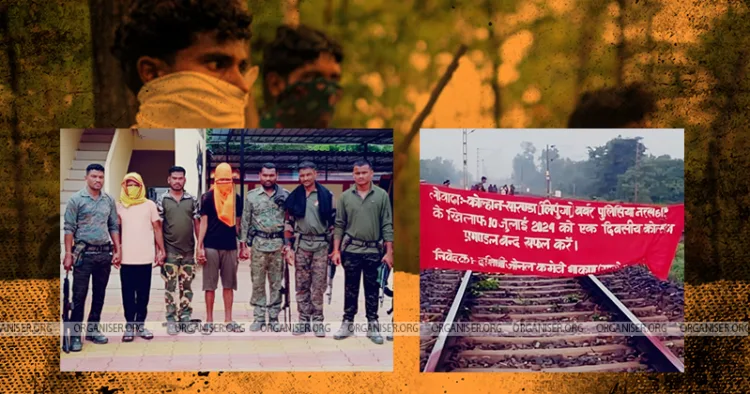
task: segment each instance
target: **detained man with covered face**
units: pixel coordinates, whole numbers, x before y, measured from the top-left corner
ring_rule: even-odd
[[[249,92],[258,74],[258,67],[251,67],[249,60],[252,17],[241,0],[213,0],[191,1],[165,0],[136,0],[131,7],[124,23],[117,29],[113,53],[119,60],[128,87],[136,95],[140,105],[136,118],[136,127],[145,128],[202,127],[228,127],[233,128],[256,127],[257,114]]]
[[[121,185],[121,191],[120,198],[116,205],[118,218],[121,226],[123,252],[120,272],[123,307],[125,317],[127,324],[123,338],[123,342],[132,342],[135,336],[148,340],[153,339],[153,335],[144,325],[147,316],[150,294],[152,271],[152,264],[162,266],[164,259],[164,249],[161,218],[155,203],[146,198],[146,188],[140,175],[136,173],[130,173],[125,176]]]

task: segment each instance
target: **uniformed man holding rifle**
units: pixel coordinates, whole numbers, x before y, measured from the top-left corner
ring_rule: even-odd
[[[96,344],[107,344],[109,339],[99,330],[99,324],[112,265],[119,269],[121,260],[120,237],[115,200],[102,190],[104,185],[104,167],[99,164],[90,164],[86,169],[86,186],[68,199],[64,219],[64,232],[65,254],[63,264],[66,271],[73,270],[71,325],[76,328],[71,335],[69,349],[74,352],[82,351],[81,333],[85,334],[85,339]],[[92,285],[92,299],[87,325],[81,329],[84,313],[85,303],[90,281]]]
[[[300,322],[294,327],[293,334],[298,335],[313,331],[317,337],[325,337],[323,306],[328,271],[329,247],[331,240],[329,235],[332,231],[335,219],[334,198],[332,193],[317,181],[317,171],[314,163],[306,161],[299,165],[299,179],[301,184],[293,191],[286,200],[285,206],[287,211],[289,235],[295,239],[294,250],[288,256],[289,262],[295,266],[296,297]]]
[[[334,334],[334,339],[344,339],[354,334],[353,320],[357,313],[360,284],[360,277],[364,277],[365,304],[368,323],[367,337],[377,344],[382,344],[383,340],[378,322],[379,269],[383,263],[392,268],[393,262],[393,232],[392,213],[388,193],[372,183],[374,172],[371,164],[365,160],[360,160],[354,163],[353,174],[355,185],[343,193],[337,204],[334,234],[334,244],[331,259],[336,265],[343,264],[345,275],[345,307],[342,327]]]
[[[284,203],[289,193],[277,184],[277,171],[274,163],[265,163],[260,171],[260,182],[262,187],[249,191],[244,204],[241,231],[241,259],[251,258],[252,293],[250,302],[254,307],[254,321],[250,327],[250,331],[260,331],[266,324],[266,314],[268,318],[268,327],[277,332],[281,330],[278,316],[282,309],[286,309],[289,303],[288,290],[284,283],[285,270],[283,256],[289,252],[288,240],[284,236],[285,216]],[[266,295],[266,281],[268,277],[270,292],[268,299]],[[286,296],[286,305],[282,305],[282,295]]]

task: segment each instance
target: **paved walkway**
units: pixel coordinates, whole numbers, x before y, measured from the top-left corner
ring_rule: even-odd
[[[342,268],[338,268],[334,281],[334,296],[330,306],[325,298],[324,310],[326,321],[332,323],[325,338],[317,338],[311,332],[298,337],[288,332],[267,332],[253,333],[248,330],[242,333],[214,333],[210,335],[181,333],[170,337],[160,323],[165,321],[164,283],[155,267],[153,275],[147,323],[155,325],[153,339],[149,341],[137,337],[133,342],[123,343],[121,333],[109,334],[109,344],[97,345],[85,340],[82,352],[61,353],[61,371],[319,371],[393,371],[393,341],[386,341],[381,345],[373,344],[362,332],[343,340],[333,340],[333,334],[339,327],[343,312],[344,277]],[[234,321],[248,323],[252,321],[252,308],[249,303],[251,289],[249,262],[240,262],[238,277],[240,281],[233,305]],[[102,317],[102,323],[124,323],[119,270],[113,269],[109,280]],[[198,270],[194,281],[193,318],[205,320],[205,305],[202,287],[202,270]],[[214,309],[214,321],[223,321],[224,309],[220,291],[217,291]],[[361,287],[358,314],[354,323],[365,323],[364,289]],[[386,297],[383,307],[379,309],[380,323],[391,323],[391,317],[386,314],[392,300]],[[297,322],[297,307],[294,298],[294,270],[290,277],[292,293],[292,321]],[[86,316],[90,307],[91,294],[87,297]],[[388,282],[393,283],[393,274]],[[279,317],[283,324],[283,314]]]

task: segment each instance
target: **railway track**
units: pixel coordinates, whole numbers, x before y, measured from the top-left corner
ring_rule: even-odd
[[[421,322],[442,323],[443,327],[450,327],[455,323],[498,323],[508,328],[482,336],[464,336],[444,330],[435,335],[431,332],[423,334],[421,346],[421,370],[425,372],[512,372],[531,371],[556,372],[683,371],[683,337],[662,334],[629,335],[597,329],[607,322],[629,322],[635,324],[655,322],[683,322],[683,292],[681,288],[658,280],[639,267],[632,267],[621,271],[597,277],[589,276],[578,278],[549,278],[435,270],[426,270],[421,277]],[[556,332],[542,332],[537,328],[524,333],[510,327],[533,327],[538,322],[555,323],[567,328]],[[574,333],[568,329],[573,326],[579,328]]]

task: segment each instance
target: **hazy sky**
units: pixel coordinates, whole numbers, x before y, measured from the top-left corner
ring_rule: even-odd
[[[535,155],[537,159],[546,145],[556,145],[561,156],[577,161],[588,159],[587,146],[593,147],[602,145],[619,135],[624,138],[643,137],[642,142],[647,149],[646,153],[657,156],[667,154],[674,158],[684,159],[684,129],[602,129],[598,130],[534,129],[477,129],[468,135],[468,170],[473,175],[477,170],[477,148],[479,148],[479,156],[484,162],[484,169],[480,172],[487,172],[493,178],[510,178],[512,173],[512,161],[516,154],[521,153],[521,143],[525,141],[532,142],[537,149]],[[463,129],[421,129],[420,134],[420,159],[440,157],[451,160],[460,172],[463,166],[462,135]]]

